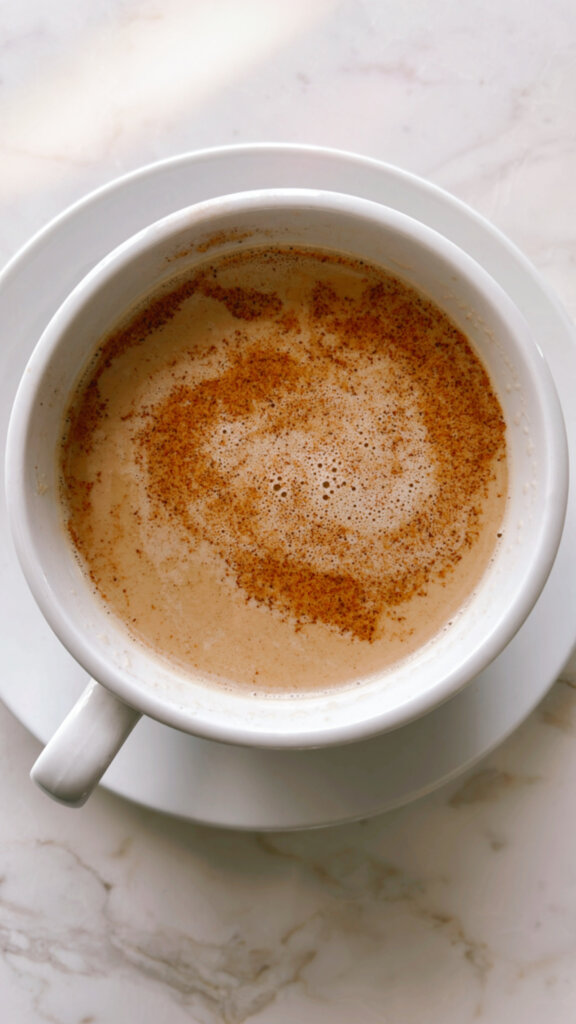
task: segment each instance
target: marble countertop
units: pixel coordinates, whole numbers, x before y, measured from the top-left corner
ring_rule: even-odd
[[[259,833],[208,828],[134,804],[101,787],[80,812],[62,808],[40,794],[27,777],[40,745],[16,716],[0,703],[0,983],[2,1020],[14,1024],[185,1024],[294,1024],[508,1024],[565,1024],[576,1019],[576,660],[573,656],[541,703],[504,743],[459,777],[417,801],[365,821],[312,831]],[[289,142],[334,147],[394,164],[444,188],[486,217],[520,248],[560,299],[570,318],[576,318],[576,8],[571,0],[470,0],[398,4],[388,0],[193,0],[95,0],[90,4],[5,0],[0,28],[0,263],[5,263],[45,224],[95,188],[148,163],[207,147],[253,142]]]

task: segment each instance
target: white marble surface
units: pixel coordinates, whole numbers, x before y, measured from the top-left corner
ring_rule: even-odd
[[[261,835],[204,828],[145,810],[100,790],[80,813],[60,808],[36,791],[27,777],[39,745],[0,704],[0,1019],[11,1024],[124,1024],[128,1022],[305,1024],[499,1024],[505,1022],[564,1024],[576,1020],[576,664],[573,658],[541,705],[505,744],[467,774],[418,802],[363,823],[312,832]],[[519,245],[560,297],[572,318],[576,316],[576,8],[571,0],[413,0],[405,5],[386,0],[95,0],[90,5],[58,0],[4,0],[0,22],[0,262],[4,262],[53,216],[97,186],[150,161],[212,145],[259,141],[305,142],[341,148],[394,163],[441,185],[482,213]]]

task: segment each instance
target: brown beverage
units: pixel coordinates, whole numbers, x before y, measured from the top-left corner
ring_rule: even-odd
[[[69,531],[81,562],[110,611],[159,656],[206,680],[266,693],[316,691],[357,683],[416,651],[447,624],[477,585],[493,555],[506,504],[507,478],[505,428],[502,412],[487,375],[466,338],[440,309],[402,282],[374,266],[324,252],[268,248],[219,257],[153,295],[103,341],[71,403],[61,450],[62,494]]]

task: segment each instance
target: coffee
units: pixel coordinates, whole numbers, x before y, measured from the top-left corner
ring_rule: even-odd
[[[506,425],[487,373],[464,335],[439,308],[397,278],[370,264],[326,252],[272,247],[222,256],[162,288],[104,338],[69,407],[61,449],[62,498],[69,532],[82,565],[113,615],[160,656],[206,680],[262,692],[303,692],[356,684],[415,652],[450,621],[478,584],[495,550],[507,500]]]

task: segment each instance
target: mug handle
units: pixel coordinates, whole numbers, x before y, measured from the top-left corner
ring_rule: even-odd
[[[84,804],[141,716],[139,712],[120,700],[103,686],[91,680],[84,692],[45,747],[33,766],[30,775],[33,781],[48,795],[60,802],[72,807],[79,807]]]

